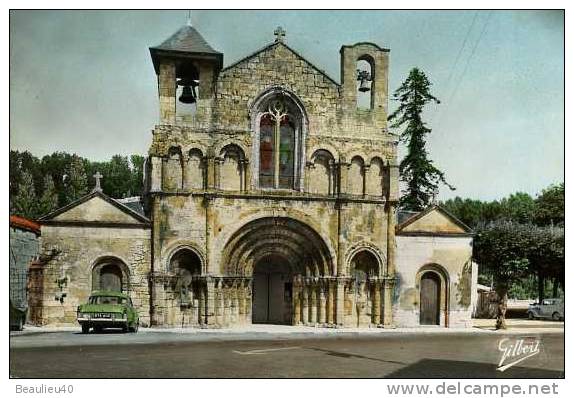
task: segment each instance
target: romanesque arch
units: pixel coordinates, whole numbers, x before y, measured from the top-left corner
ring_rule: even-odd
[[[220,189],[230,191],[241,191],[244,186],[244,178],[245,174],[244,169],[245,153],[240,147],[234,144],[229,144],[222,148],[219,155],[220,159],[219,184]]]
[[[250,222],[243,226],[229,239],[224,248],[221,264],[223,275],[236,275],[247,276],[252,274],[256,262],[265,256],[279,253],[291,259],[290,263],[293,273],[305,276],[323,276],[334,275],[333,263],[327,247],[320,235],[310,227],[302,222],[288,217],[263,217]]]
[[[186,163],[185,174],[185,186],[187,190],[192,189],[203,189],[205,185],[205,171],[206,169],[204,159],[204,155],[200,148],[193,148],[188,151],[188,155]]]
[[[364,195],[364,187],[365,165],[364,161],[362,157],[357,155],[352,158],[350,163],[348,175],[348,193],[354,195]]]
[[[181,190],[183,186],[183,157],[181,149],[179,146],[171,146],[167,155],[163,160],[162,188],[166,191],[174,191]]]
[[[334,318],[335,287],[330,276],[334,276],[334,265],[327,245],[316,231],[303,222],[287,217],[262,217],[247,223],[232,235],[224,247],[221,264],[221,272],[227,277],[252,279],[251,302],[252,322],[260,323],[319,324],[332,323]]]
[[[331,195],[335,193],[335,180],[336,182],[334,164],[335,160],[332,154],[328,151],[324,149],[318,149],[312,154],[310,163],[309,163],[307,180],[309,180],[307,191],[314,194],[327,195]]]
[[[130,274],[129,269],[125,263],[119,258],[111,256],[106,256],[97,260],[92,267],[91,275],[92,283],[92,291],[100,290],[105,291],[117,291],[127,293],[130,291]]]

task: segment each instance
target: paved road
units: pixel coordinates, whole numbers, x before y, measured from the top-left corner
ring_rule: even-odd
[[[501,373],[495,370],[500,358],[498,343],[502,337],[513,338],[517,336],[501,336],[494,333],[472,334],[404,334],[323,336],[319,338],[293,338],[282,336],[268,337],[246,341],[228,336],[221,338],[210,336],[202,339],[197,336],[169,333],[156,333],[84,335],[69,331],[10,337],[10,373],[12,377],[27,378],[256,378],[279,377],[303,378],[406,377],[437,378],[441,377],[458,378],[480,377],[559,378],[564,375],[564,335],[560,333],[538,335],[542,340],[542,352]]]

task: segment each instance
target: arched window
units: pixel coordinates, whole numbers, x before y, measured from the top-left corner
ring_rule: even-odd
[[[298,189],[300,176],[302,131],[302,116],[299,108],[289,96],[279,94],[263,101],[259,107],[258,114],[258,123],[256,127],[258,134],[258,179],[260,188],[291,189]]]
[[[203,159],[203,153],[198,149],[190,149],[187,164],[186,174],[186,178],[187,184],[186,189],[204,189],[204,173],[205,165]]]
[[[168,156],[162,161],[164,162],[163,173],[163,189],[166,191],[176,191],[182,189],[183,177],[182,153],[180,147],[172,147],[169,149]]]
[[[241,191],[244,187],[244,164],[245,156],[243,150],[234,144],[226,145],[221,151],[220,158],[222,162],[220,166],[220,181],[219,183],[220,189],[228,191]]]
[[[334,159],[331,153],[325,150],[320,149],[313,154],[311,164],[311,168],[309,172],[309,193],[327,195],[335,193],[334,183],[335,179],[333,174],[334,170],[333,167]]]

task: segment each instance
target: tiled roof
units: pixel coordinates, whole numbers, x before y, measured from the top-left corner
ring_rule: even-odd
[[[189,25],[185,25],[160,45],[152,48],[153,49],[168,51],[173,51],[193,53],[212,54],[221,54],[221,53],[213,49],[196,29]]]
[[[10,226],[17,228],[26,230],[32,232],[36,234],[40,234],[40,224],[28,219],[14,215],[10,215]]]

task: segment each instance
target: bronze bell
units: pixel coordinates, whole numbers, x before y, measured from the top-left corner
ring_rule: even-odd
[[[369,83],[368,84],[367,80],[361,80],[360,83],[359,89],[357,89],[361,92],[368,92],[370,90]]]
[[[357,89],[361,92],[365,92],[370,91],[370,86],[369,81],[371,81],[371,77],[369,72],[365,70],[357,70],[357,80],[360,81],[359,89]]]
[[[182,93],[179,98],[179,101],[186,104],[194,104],[196,101],[196,96],[195,87],[199,86],[195,80],[182,78],[176,83],[180,86],[184,86],[183,87]]]
[[[184,86],[182,92],[182,93],[179,98],[179,101],[186,104],[192,104],[196,102],[195,91],[193,86]]]

